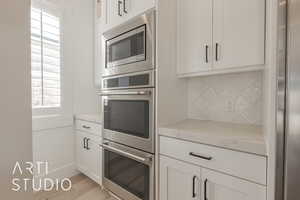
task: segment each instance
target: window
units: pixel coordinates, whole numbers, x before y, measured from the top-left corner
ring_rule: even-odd
[[[31,8],[31,55],[32,59],[31,63],[32,83],[32,105],[33,109],[40,108],[57,108],[61,107],[61,33],[60,18],[44,11],[43,9]]]

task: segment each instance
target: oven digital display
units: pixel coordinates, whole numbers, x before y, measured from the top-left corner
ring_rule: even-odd
[[[105,82],[105,88],[110,88],[127,87],[141,86],[145,86],[149,85],[150,82],[149,77],[151,75],[147,74],[142,74],[138,75],[126,76],[115,78],[111,78],[104,80]]]

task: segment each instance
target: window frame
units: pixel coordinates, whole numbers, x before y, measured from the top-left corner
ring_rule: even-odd
[[[65,94],[64,84],[65,80],[64,57],[64,34],[63,27],[64,29],[63,21],[63,17],[61,9],[57,6],[45,1],[42,2],[40,1],[33,0],[32,3],[31,8],[40,9],[45,12],[59,18],[60,28],[60,81],[60,105],[59,107],[49,106],[41,106],[33,107],[32,105],[32,116],[35,118],[45,117],[49,116],[53,116],[62,115],[66,113],[65,109],[66,105]]]

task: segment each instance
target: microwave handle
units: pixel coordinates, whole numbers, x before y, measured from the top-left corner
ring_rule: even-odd
[[[133,92],[106,92],[108,93],[104,92],[100,93],[100,96],[105,96],[120,95],[151,95],[151,91],[137,91]]]
[[[128,157],[129,158],[136,160],[143,163],[147,164],[151,163],[151,158],[145,158],[138,156],[132,154],[116,148],[109,146],[109,143],[103,143],[103,145],[102,145],[104,149],[105,149],[115,152]]]

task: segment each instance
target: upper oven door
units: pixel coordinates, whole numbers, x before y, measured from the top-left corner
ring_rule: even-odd
[[[116,75],[134,72],[149,70],[154,68],[155,57],[155,15],[153,10],[151,13],[145,14],[134,19],[126,23],[103,34],[104,40],[105,64],[104,62],[103,76],[107,76]]]
[[[154,153],[154,88],[148,89],[135,89],[123,91],[106,91],[102,93],[103,107],[104,114],[103,118],[104,130],[104,138],[113,141],[120,143],[139,149],[149,152]]]

